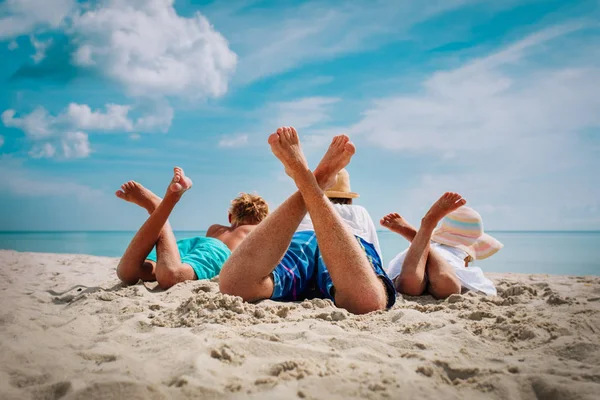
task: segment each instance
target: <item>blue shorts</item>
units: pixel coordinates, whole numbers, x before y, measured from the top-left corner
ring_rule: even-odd
[[[217,239],[209,237],[193,237],[177,241],[177,245],[182,263],[190,265],[194,271],[197,279],[211,279],[219,274],[224,263],[231,253],[228,247],[221,241]],[[157,258],[156,250],[154,248],[145,259],[156,262]]]
[[[271,299],[283,301],[299,301],[312,298],[324,298],[334,300],[332,292],[333,284],[328,270],[324,263],[318,247],[315,231],[301,231],[295,233],[288,249],[282,260],[273,271],[274,289]],[[393,307],[396,299],[396,293],[394,285],[382,268],[380,256],[372,245],[356,235],[357,240],[363,249],[375,273],[384,283],[387,294],[387,308]]]

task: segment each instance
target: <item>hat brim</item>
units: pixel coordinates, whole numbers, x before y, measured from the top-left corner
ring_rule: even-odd
[[[329,198],[356,198],[360,197],[359,194],[352,192],[329,191],[325,191],[326,196]]]

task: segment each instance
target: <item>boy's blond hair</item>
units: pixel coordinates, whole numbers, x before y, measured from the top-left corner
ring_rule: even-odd
[[[269,214],[269,208],[267,203],[261,196],[247,193],[240,193],[240,195],[231,202],[231,206],[229,212],[231,215],[231,224],[258,224]]]

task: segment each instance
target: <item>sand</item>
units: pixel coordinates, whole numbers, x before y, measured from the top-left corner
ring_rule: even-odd
[[[303,398],[344,399],[348,398],[493,399],[598,399],[600,395],[600,277],[585,277],[512,274],[488,274],[498,287],[499,297],[486,297],[470,293],[439,301],[429,297],[400,297],[392,310],[356,317],[322,299],[289,304],[266,301],[255,304],[243,303],[240,298],[219,294],[217,280],[185,282],[165,292],[157,289],[155,283],[123,287],[115,277],[117,259],[77,255],[39,254],[0,250],[0,399],[85,399],[248,398],[272,399]]]

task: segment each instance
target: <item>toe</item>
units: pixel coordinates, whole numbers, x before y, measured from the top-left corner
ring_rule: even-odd
[[[464,199],[460,199],[457,203],[457,205],[462,206],[466,204],[468,202]]]
[[[119,190],[115,192],[115,194],[117,197],[121,198],[126,194],[120,190]]]
[[[347,153],[352,154],[352,155],[356,153],[356,148],[352,141],[347,141],[344,145],[344,149]]]
[[[271,134],[268,139],[268,143],[271,145],[273,145],[277,143],[279,139],[279,129],[278,132]]]

